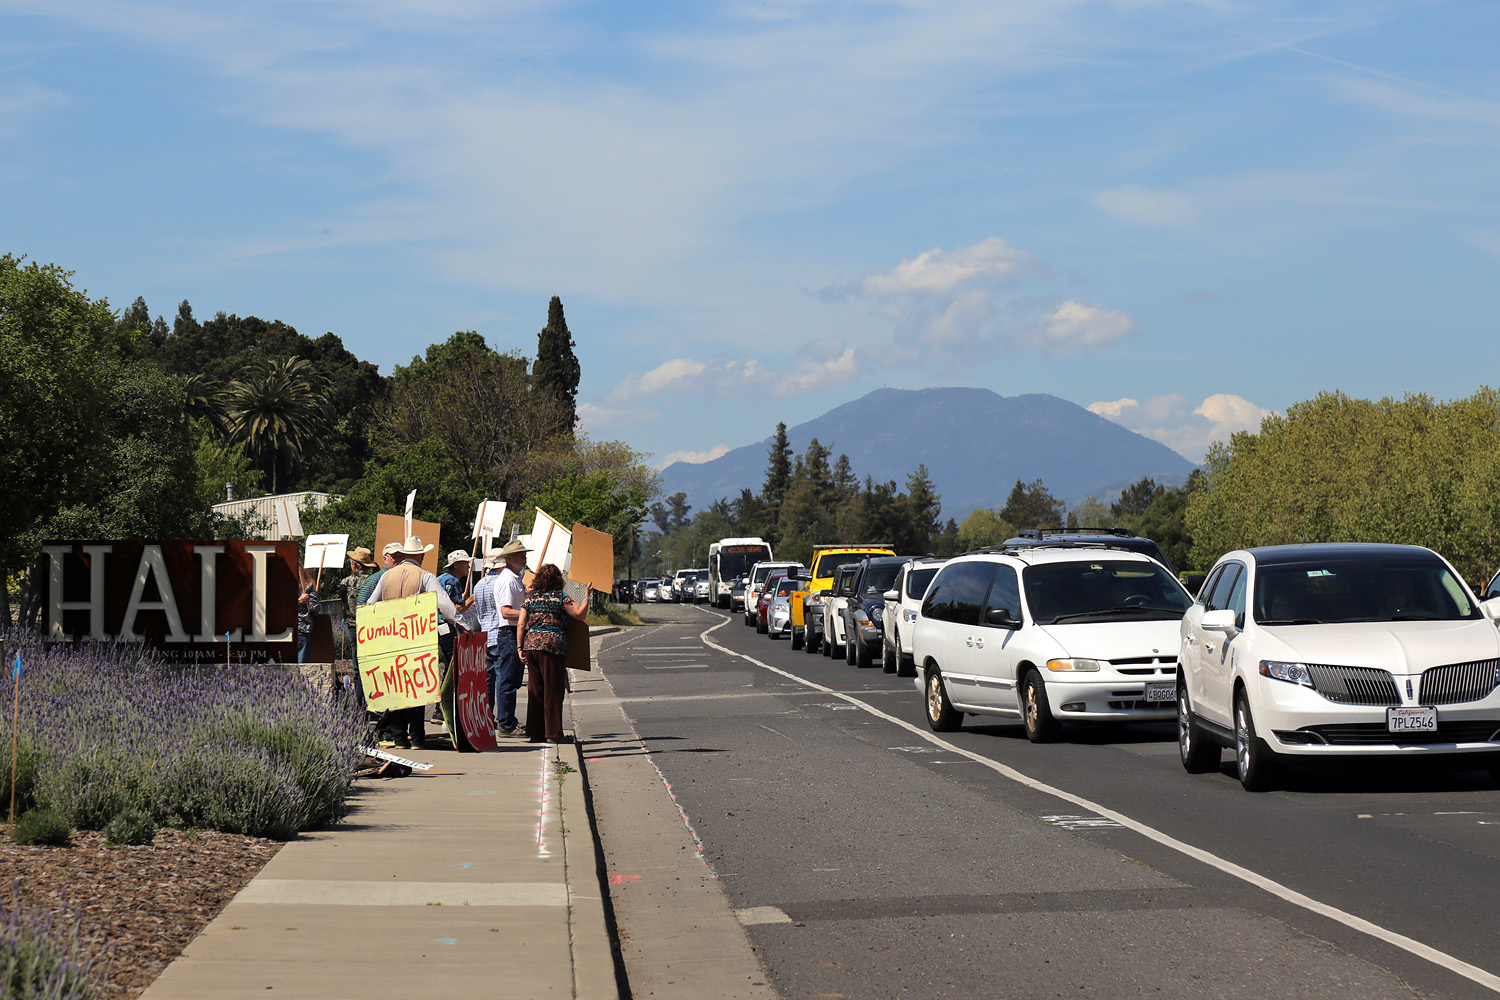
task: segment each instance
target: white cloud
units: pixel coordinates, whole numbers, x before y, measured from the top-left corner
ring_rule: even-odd
[[[1176,394],[1166,394],[1148,398],[1143,404],[1130,397],[1092,403],[1087,408],[1094,413],[1162,443],[1195,463],[1201,463],[1209,445],[1216,441],[1227,442],[1234,433],[1242,431],[1258,432],[1262,420],[1276,412],[1233,394],[1214,394],[1204,399],[1196,406],[1186,397]]]
[[[577,415],[583,429],[592,436],[616,429],[650,422],[662,416],[659,410],[640,408],[627,408],[604,406],[592,403],[582,403],[577,408]]]
[[[1091,197],[1093,204],[1107,214],[1121,221],[1133,224],[1171,228],[1188,229],[1198,225],[1201,210],[1196,198],[1181,191],[1153,190],[1138,184],[1131,184],[1095,192]]]
[[[857,352],[839,337],[805,343],[793,361],[780,370],[770,369],[755,358],[698,360],[690,358],[673,358],[642,374],[630,374],[620,381],[605,399],[605,406],[623,406],[648,397],[661,401],[669,393],[733,397],[772,395],[780,399],[851,382],[859,371]]]
[[[682,450],[669,453],[653,464],[658,470],[676,462],[681,462],[689,464],[699,464],[719,458],[731,450],[729,445],[720,443],[707,450],[699,451]]]
[[[862,295],[877,299],[906,294],[922,294],[942,297],[949,295],[958,287],[976,281],[989,281],[1013,279],[1036,266],[1033,254],[1013,247],[1000,237],[990,237],[977,244],[951,251],[935,248],[908,260],[904,260],[889,272],[865,277],[859,284]]]
[[[1040,325],[1023,337],[1040,352],[1074,356],[1104,347],[1136,332],[1134,321],[1124,312],[1071,299],[1062,303],[1047,316]]]

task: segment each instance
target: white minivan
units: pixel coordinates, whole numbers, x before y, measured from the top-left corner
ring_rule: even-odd
[[[965,714],[1019,718],[1033,743],[1056,739],[1063,721],[1116,723],[1172,720],[1175,713],[1178,627],[1193,599],[1166,567],[1147,556],[1132,552],[1063,542],[964,554],[947,561],[928,586],[911,636],[918,688],[924,696],[928,724],[937,732],[958,729]]]

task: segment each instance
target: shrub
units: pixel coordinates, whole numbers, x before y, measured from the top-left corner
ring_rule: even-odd
[[[56,811],[45,809],[32,809],[21,816],[15,824],[14,841],[22,845],[63,846],[68,844],[71,833],[71,828],[65,817]]]
[[[14,902],[0,904],[0,990],[17,1000],[84,1000],[97,995],[103,982],[103,964],[107,959],[107,950],[100,947],[100,934],[83,926],[82,911],[63,916],[20,902],[18,889],[13,888]]]
[[[105,827],[106,843],[113,846],[139,846],[149,844],[155,839],[156,825],[149,815],[139,809],[127,809],[114,817]]]

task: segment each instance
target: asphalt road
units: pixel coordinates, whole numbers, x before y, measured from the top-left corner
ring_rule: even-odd
[[[1480,772],[1370,770],[1297,776],[1281,791],[1252,796],[1239,788],[1227,756],[1221,774],[1186,775],[1177,760],[1172,726],[1068,728],[1061,743],[1034,747],[1015,724],[969,717],[957,734],[929,733],[913,681],[798,651],[744,627],[740,618],[700,607],[647,605],[644,616],[662,624],[606,637],[598,661],[733,905],[776,991],[783,997],[1211,996],[1216,997],[1493,997],[1500,989],[1500,955],[1495,948],[1500,880],[1500,794]]]

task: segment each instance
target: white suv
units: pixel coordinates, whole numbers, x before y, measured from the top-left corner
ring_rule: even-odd
[[[1171,720],[1174,713],[1178,626],[1192,599],[1170,571],[1148,556],[1120,550],[1061,543],[969,553],[947,561],[928,586],[912,634],[912,647],[929,725],[937,732],[958,729],[965,713],[1021,718],[1031,742],[1055,740],[1063,720],[1113,723]]]
[[[928,586],[945,560],[930,558],[913,558],[901,568],[893,588],[884,594],[885,607],[883,617],[883,648],[882,665],[885,672],[909,677],[916,675],[912,652],[911,635]]]
[[[1471,754],[1473,764],[1500,782],[1500,599],[1480,604],[1455,570],[1439,554],[1420,546],[1326,543],[1276,546],[1233,551],[1220,558],[1181,623],[1177,700],[1180,759],[1192,773],[1218,769],[1221,745],[1234,749],[1238,775],[1246,790],[1270,788],[1281,765],[1293,758],[1412,757]]]

